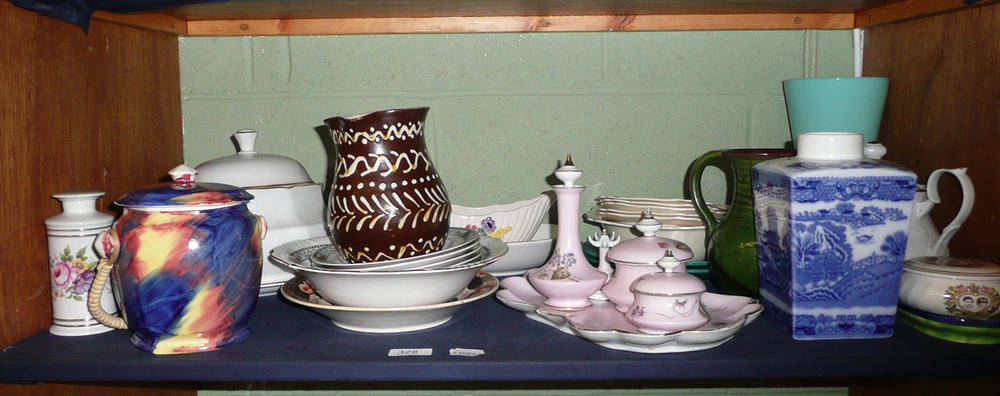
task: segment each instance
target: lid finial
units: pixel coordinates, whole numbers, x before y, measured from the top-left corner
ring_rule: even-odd
[[[236,140],[240,154],[256,154],[255,147],[255,141],[258,135],[258,132],[252,129],[241,129],[234,133],[232,137]]]
[[[654,217],[650,208],[648,208],[643,211],[641,219],[636,223],[634,227],[643,234],[644,237],[654,237],[657,231],[659,231],[662,227],[662,223]]]
[[[177,186],[184,187],[190,187],[194,185],[196,176],[199,171],[184,164],[182,164],[175,167],[168,172],[172,179],[172,183]]]
[[[578,187],[573,183],[582,176],[582,171],[574,165],[570,154],[568,154],[566,159],[561,167],[560,167],[554,172],[556,177],[563,182],[562,187]]]
[[[665,272],[670,273],[675,272],[682,263],[673,255],[672,250],[668,248],[665,252],[664,256],[657,263],[658,266],[662,268]]]

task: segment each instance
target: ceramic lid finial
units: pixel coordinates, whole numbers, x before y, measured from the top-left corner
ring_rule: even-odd
[[[863,147],[863,154],[865,158],[872,159],[880,159],[887,154],[887,150],[885,146],[880,143],[876,142],[869,143],[865,143]]]
[[[199,171],[186,165],[182,164],[172,169],[168,172],[172,179],[173,184],[185,186],[195,184],[195,177]]]
[[[236,141],[239,148],[239,154],[256,154],[255,147],[255,141],[258,135],[258,132],[252,129],[241,129],[233,134],[233,137]]]
[[[651,209],[647,208],[643,212],[641,220],[633,226],[642,233],[644,237],[654,237],[657,231],[659,231],[662,227],[662,223],[653,217]]]
[[[570,154],[568,155],[566,160],[563,165],[555,171],[555,176],[563,183],[562,187],[578,187],[573,183],[582,176],[582,171],[574,165]]]
[[[657,263],[658,266],[662,268],[666,272],[670,273],[675,272],[682,263],[674,257],[670,248],[665,251],[664,257],[660,259]]]

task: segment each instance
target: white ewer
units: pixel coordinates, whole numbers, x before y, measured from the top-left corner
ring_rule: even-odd
[[[98,322],[90,313],[87,306],[87,297],[94,278],[99,258],[92,247],[97,235],[102,231],[108,230],[114,220],[114,216],[96,210],[96,200],[105,193],[96,191],[74,191],[54,194],[51,196],[60,201],[64,211],[45,220],[48,244],[53,323],[49,329],[49,333],[60,336],[79,336],[103,333],[114,329]],[[117,308],[110,288],[106,288],[101,298],[101,305],[108,313],[117,313]]]

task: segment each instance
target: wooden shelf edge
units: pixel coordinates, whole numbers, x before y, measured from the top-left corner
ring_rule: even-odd
[[[756,30],[779,29],[849,29],[853,27],[853,14],[824,13],[820,14],[718,14],[680,15],[605,15],[583,16],[517,16],[461,17],[375,18],[288,19],[187,21],[187,35],[192,36],[353,34],[511,32],[662,31],[693,30]]]
[[[166,15],[153,12],[147,13],[113,13],[102,11],[96,11],[91,18],[120,24],[135,27],[164,32],[176,35],[186,35],[188,22],[182,19]]]
[[[906,0],[852,13],[808,13],[679,14],[627,15],[526,16],[401,17],[359,18],[302,18],[187,20],[158,12],[128,13],[122,14],[98,11],[92,15],[95,19],[182,36],[306,35],[342,34],[466,33],[477,32],[573,32],[630,31],[740,30],[850,29],[878,25],[998,3],[1000,0],[980,0],[968,5],[962,0]]]
[[[855,16],[854,25],[859,28],[895,22],[926,16],[961,10],[961,9],[977,7],[998,2],[997,0],[981,0],[971,4],[967,4],[962,0],[907,0],[857,12]]]

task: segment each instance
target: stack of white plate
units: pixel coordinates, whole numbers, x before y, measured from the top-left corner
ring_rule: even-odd
[[[705,226],[695,210],[692,201],[683,199],[637,198],[608,196],[599,196],[595,200],[598,204],[583,216],[587,220],[599,224],[608,231],[616,233],[626,240],[640,236],[639,232],[632,227],[641,219],[643,211],[649,210],[657,220],[662,223],[661,230],[656,233],[657,236],[681,241],[691,247],[694,255],[691,260],[700,262],[705,256]],[[729,208],[725,205],[707,203],[709,210],[720,222]]]
[[[483,236],[474,230],[462,228],[450,228],[445,240],[445,244],[440,250],[422,255],[399,259],[375,262],[349,262],[333,245],[327,246],[314,252],[311,257],[311,264],[313,268],[321,270],[354,271],[385,271],[426,270],[452,267],[481,261],[484,254],[488,253],[488,248],[479,241],[486,243],[488,236]]]
[[[662,222],[668,220],[675,226],[703,226],[702,222],[697,213],[691,200],[679,199],[633,198],[606,196],[601,196],[596,199],[598,211],[602,218],[613,221],[632,223],[639,221],[643,212],[647,210],[651,211],[654,217]],[[706,203],[712,213],[720,220],[726,211],[727,206],[711,203]]]
[[[444,248],[436,252],[408,258],[370,263],[349,263],[326,237],[296,241],[280,245],[271,251],[271,258],[287,266],[301,276],[291,280],[281,290],[282,295],[291,302],[314,310],[328,317],[338,326],[352,330],[372,332],[388,332],[407,331],[431,327],[444,322],[462,305],[472,301],[469,296],[482,297],[481,293],[469,293],[469,287],[483,292],[476,284],[486,282],[495,277],[479,271],[508,252],[507,244],[499,239],[481,235],[478,231],[461,228],[451,228],[446,238]],[[295,290],[316,294],[310,299],[303,300]],[[322,299],[322,304],[317,305],[315,299]]]

